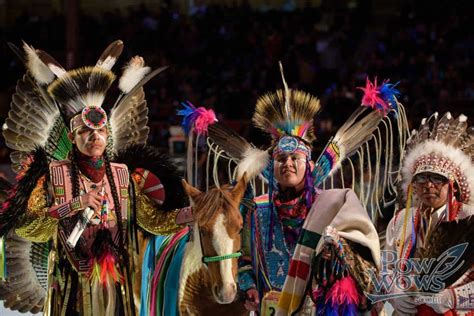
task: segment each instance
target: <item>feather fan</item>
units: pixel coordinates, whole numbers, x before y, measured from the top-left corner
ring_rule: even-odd
[[[468,242],[467,248],[458,262],[463,262],[459,270],[445,280],[445,287],[448,287],[461,277],[474,263],[474,258],[473,254],[474,250],[474,216],[472,216],[456,221],[442,222],[433,232],[429,238],[427,238],[427,244],[420,251],[419,257],[422,258],[435,259],[448,249],[454,246]],[[426,274],[432,275],[433,271],[431,270]],[[434,264],[432,268],[436,267],[438,265]]]

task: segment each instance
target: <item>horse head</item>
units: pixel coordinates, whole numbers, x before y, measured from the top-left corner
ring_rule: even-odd
[[[238,257],[240,256],[241,242],[241,232],[243,224],[243,220],[239,208],[240,202],[244,194],[247,182],[245,174],[233,188],[227,185],[220,188],[215,187],[206,192],[202,192],[183,181],[184,188],[190,198],[195,220],[195,228],[193,234],[193,241],[197,243],[196,248],[200,248],[200,254],[204,268],[207,269],[210,280],[211,290],[215,300],[221,304],[229,304],[235,300],[237,292],[237,283]]]

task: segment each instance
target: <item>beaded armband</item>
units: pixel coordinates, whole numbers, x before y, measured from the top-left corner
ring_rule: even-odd
[[[71,200],[71,201],[63,203],[59,205],[51,207],[48,211],[49,215],[54,218],[61,219],[68,216],[71,212],[75,212],[83,209],[83,207],[82,202],[80,197],[76,197]]]

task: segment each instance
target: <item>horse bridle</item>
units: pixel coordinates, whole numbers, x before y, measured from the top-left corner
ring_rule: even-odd
[[[217,256],[205,256],[204,253],[204,248],[202,242],[202,235],[201,231],[198,226],[199,237],[202,256],[201,261],[206,265],[211,262],[217,262],[229,259],[237,258],[241,256],[242,255],[241,251],[238,251],[233,253]],[[193,231],[193,225],[189,225],[195,221],[190,221],[187,223],[190,229],[189,232],[189,237],[188,241],[192,241]],[[192,208],[191,206],[191,210],[192,212]]]
[[[204,254],[204,250],[202,242],[202,236],[201,231],[198,226],[200,243],[202,255],[202,262],[207,265],[210,262],[216,262],[234,258],[239,258],[242,254],[240,251],[228,254],[217,256],[205,256]]]

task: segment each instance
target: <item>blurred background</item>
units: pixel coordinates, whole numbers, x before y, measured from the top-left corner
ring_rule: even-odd
[[[126,44],[121,60],[114,68],[116,72],[134,55],[140,54],[152,68],[171,64],[170,69],[146,85],[151,131],[149,142],[171,152],[176,157],[184,157],[179,141],[183,136],[173,127],[180,123],[175,113],[180,101],[188,100],[197,106],[211,107],[226,124],[257,145],[269,141],[252,127],[250,121],[256,100],[261,94],[282,87],[277,61],[282,60],[289,86],[312,93],[321,98],[322,110],[314,122],[318,137],[315,148],[321,148],[340,125],[359,104],[362,92],[356,88],[365,85],[366,77],[396,81],[402,94],[400,101],[406,106],[411,127],[417,126],[422,118],[436,111],[450,111],[455,114],[465,113],[472,123],[474,100],[473,61],[474,53],[473,2],[468,0],[447,1],[345,0],[236,0],[230,1],[160,0],[0,0],[0,122],[6,118],[16,82],[24,72],[24,68],[7,46],[7,41],[21,47],[22,41],[48,52],[67,68],[93,64],[106,46],[118,38]],[[1,139],[0,144],[0,176],[11,177],[9,166],[9,152]],[[117,89],[110,90],[110,100],[115,100]],[[0,308],[0,315],[6,312]]]
[[[152,68],[171,64],[170,69],[146,85],[151,131],[149,142],[163,148],[169,148],[170,127],[180,122],[175,113],[180,101],[189,100],[195,105],[214,108],[221,120],[258,145],[268,140],[251,127],[250,120],[256,100],[260,94],[282,87],[277,62],[282,60],[289,86],[313,93],[321,99],[323,109],[314,122],[319,137],[316,146],[321,147],[360,102],[361,91],[356,88],[364,85],[367,77],[396,81],[402,94],[401,102],[406,106],[411,127],[432,112],[449,110],[455,114],[464,113],[472,117],[474,100],[473,61],[474,51],[473,2],[468,0],[446,1],[296,0],[235,0],[231,1],[179,0],[114,0],[104,1],[82,0],[0,0],[0,74],[0,120],[6,117],[16,82],[24,72],[24,68],[7,46],[8,41],[20,46],[23,40],[37,48],[45,50],[68,68],[94,63],[105,47],[115,39],[124,40],[125,48],[119,63],[114,68],[116,72],[134,55],[140,54]],[[0,143],[0,163],[9,163],[8,150]],[[110,100],[114,100],[117,91],[112,88]],[[178,155],[180,147],[173,146]]]

